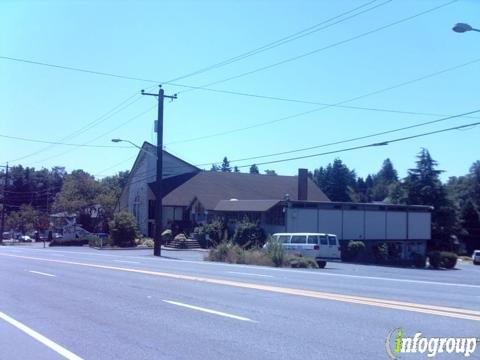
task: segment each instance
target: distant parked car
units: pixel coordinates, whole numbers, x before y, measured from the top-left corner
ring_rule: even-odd
[[[475,250],[472,255],[473,264],[478,265],[480,265],[480,250]]]
[[[19,237],[19,241],[22,242],[33,242],[33,240],[30,236],[26,235],[23,235]]]

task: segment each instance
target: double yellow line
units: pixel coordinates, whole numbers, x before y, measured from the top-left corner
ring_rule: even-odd
[[[158,276],[173,279],[190,281],[249,289],[272,292],[282,294],[327,300],[366,305],[384,308],[422,313],[476,321],[480,321],[480,311],[457,308],[429,305],[407,302],[365,297],[345,295],[332,293],[275,286],[211,278],[147,270],[104,265],[88,263],[60,260],[0,253],[0,256],[4,256],[55,263],[127,272],[147,275]]]

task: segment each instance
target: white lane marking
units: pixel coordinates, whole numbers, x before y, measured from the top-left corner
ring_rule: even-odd
[[[46,273],[37,271],[33,271],[31,270],[28,272],[41,275],[51,277],[56,277],[56,275]]]
[[[161,300],[164,302],[182,307],[204,312],[221,316],[234,319],[244,321],[255,322],[257,322],[248,318],[235,315],[210,309],[200,307],[196,306],[168,300]]]
[[[262,274],[251,273],[243,272],[227,271],[227,273],[234,274],[243,275],[252,276],[265,277],[272,278],[275,276]]]
[[[397,278],[379,277],[359,275],[339,274],[330,273],[319,271],[298,270],[277,268],[261,267],[263,270],[268,271],[283,272],[300,275],[306,274],[320,276],[346,277],[353,278],[373,280],[390,281],[412,283],[429,284],[443,286],[463,287],[472,288],[480,288],[480,285],[457,283],[449,283],[433,281],[406,279]],[[255,266],[239,264],[218,263],[218,262],[184,260],[166,259],[162,260],[184,263],[190,263],[203,265],[220,266],[241,268],[248,269],[252,269],[252,267],[259,268],[259,266]]]
[[[113,260],[114,262],[125,263],[136,264],[140,264],[140,262],[135,261],[119,260]]]
[[[426,284],[446,286],[466,287],[473,288],[480,288],[480,285],[465,284],[459,283],[442,283],[434,281],[418,280],[409,279],[391,278],[384,277],[366,276],[355,275],[343,274],[320,273],[317,275],[334,276],[365,279],[380,280],[387,281],[402,282],[411,283]]]
[[[13,326],[17,328],[49,348],[56,352],[65,358],[71,360],[83,360],[82,358],[73,353],[56,343],[23,324],[0,311],[0,319],[2,319]]]
[[[255,268],[261,268],[262,270],[269,271],[284,272],[294,274],[302,274],[322,276],[344,277],[361,279],[387,281],[408,283],[425,284],[441,286],[461,287],[470,288],[480,288],[480,285],[457,283],[450,283],[434,281],[408,279],[396,278],[380,277],[361,275],[337,274],[329,273],[321,271],[315,271],[286,269],[265,267],[255,266]],[[252,269],[252,265],[234,264],[223,263],[204,261],[185,260],[177,259],[158,258],[153,259],[148,257],[144,257],[125,255],[124,257],[128,258],[154,261],[158,262],[160,260],[183,263],[189,263],[210,266],[220,266],[247,269]],[[71,254],[78,254],[108,257],[120,257],[117,255],[103,254],[99,254],[83,252],[48,250],[52,252],[59,252]],[[22,250],[36,250],[40,251],[44,249],[36,249],[32,248],[30,249],[23,248]],[[19,250],[21,249],[10,249],[13,250]],[[12,251],[15,252],[22,252],[20,251]]]

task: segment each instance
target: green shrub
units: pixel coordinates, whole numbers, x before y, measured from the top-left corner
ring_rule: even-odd
[[[113,243],[114,246],[125,247],[135,247],[135,240],[137,232],[136,220],[131,214],[125,211],[122,211],[115,214],[114,218],[109,224],[110,231]]]
[[[181,233],[178,234],[174,237],[174,241],[186,241],[187,238],[186,238],[185,234]]]
[[[246,263],[245,250],[240,247],[234,244],[229,247],[229,248],[227,252],[225,262],[229,263],[238,264],[244,264]]]
[[[376,262],[379,263],[384,263],[388,261],[388,247],[387,243],[378,243],[373,248],[373,254]]]
[[[149,248],[153,248],[154,246],[154,240],[150,238],[148,238],[143,241],[142,245],[147,247]]]
[[[257,247],[261,247],[265,242],[266,237],[265,233],[258,223],[250,222],[246,216],[243,220],[236,223],[235,232],[233,236],[233,241],[240,246],[244,248]]]
[[[298,255],[286,255],[283,250],[280,244],[273,242],[269,242],[266,249],[253,248],[247,250],[231,242],[222,242],[217,247],[210,249],[209,253],[205,260],[241,264],[245,264],[267,266],[281,266],[286,265],[297,268],[319,268],[314,258],[297,256]]]
[[[281,243],[276,241],[268,241],[267,243],[266,250],[267,254],[274,266],[279,267],[283,266],[283,265],[285,261],[285,251]]]
[[[112,242],[113,241],[109,238],[101,238],[96,236],[92,236],[90,237],[89,238],[89,246],[94,247],[98,247],[111,246]]]
[[[350,240],[347,245],[344,242],[341,246],[341,260],[347,262],[359,260],[361,256],[365,253],[365,245],[363,241],[356,241]]]
[[[402,247],[397,245],[396,243],[389,243],[387,244],[388,254],[388,260],[396,262],[394,261],[396,261],[400,260],[402,256]]]
[[[244,250],[244,258],[245,264],[248,264],[264,266],[280,266],[282,265],[277,265],[272,261],[272,257],[264,251],[262,250],[256,249],[253,249],[249,250]]]
[[[231,243],[225,242],[223,242],[219,244],[214,248],[210,249],[207,258],[210,262],[211,261],[225,262],[229,249],[230,246],[232,246]]]
[[[185,249],[186,247],[187,249],[186,241],[187,239],[185,235],[186,234],[180,233],[174,237],[174,241],[178,242],[179,244],[179,248]]]
[[[315,259],[311,257],[305,257],[297,255],[293,255],[289,254],[287,257],[287,262],[291,268],[318,268],[318,265]]]
[[[442,264],[442,266],[448,269],[450,269],[454,268],[457,262],[458,257],[455,253],[451,252],[441,252]]]
[[[203,226],[203,230],[206,236],[208,234],[210,246],[211,245],[215,246],[219,244],[224,240],[224,236],[226,228],[225,224],[223,222],[220,218],[214,218],[211,223],[206,224]]]
[[[209,244],[208,244],[206,240],[206,236],[205,227],[201,225],[202,226],[195,227],[193,233],[193,237],[199,244],[202,248],[207,248]]]
[[[428,254],[429,258],[429,262],[432,267],[436,269],[441,268],[445,268],[450,269],[455,267],[458,258],[456,254],[451,252],[441,251],[432,251]]]

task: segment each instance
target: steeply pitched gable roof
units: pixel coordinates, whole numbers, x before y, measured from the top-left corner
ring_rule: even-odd
[[[287,193],[291,200],[298,200],[298,178],[294,176],[262,175],[254,174],[202,171],[172,191],[163,198],[163,206],[189,206],[194,198],[198,199],[206,209],[211,210],[215,209],[220,200],[228,200],[233,198],[241,200],[283,200]],[[308,195],[307,200],[312,201],[329,201],[326,195],[308,178]]]

